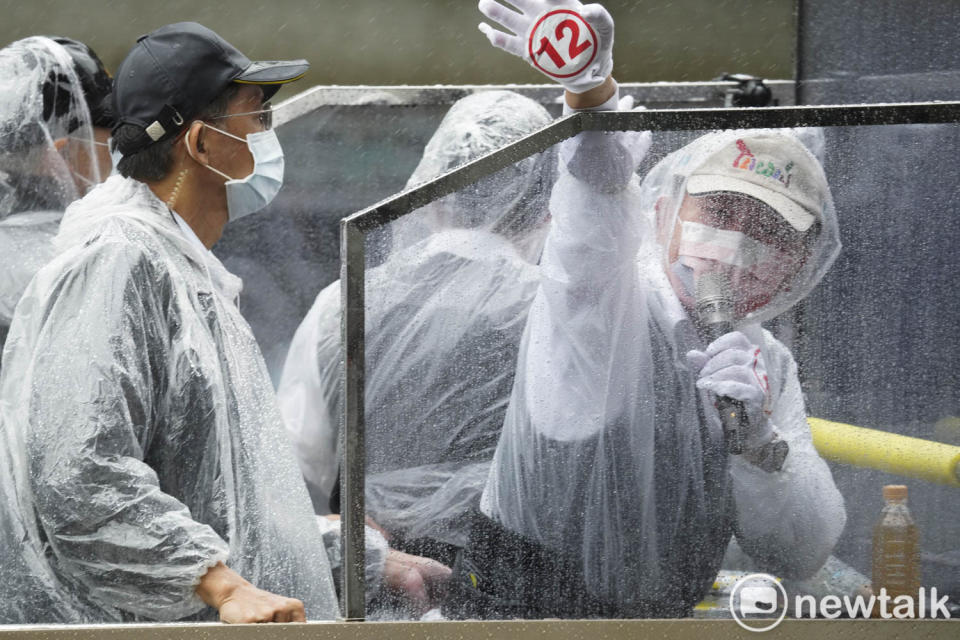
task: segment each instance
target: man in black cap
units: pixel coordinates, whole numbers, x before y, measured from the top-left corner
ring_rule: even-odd
[[[321,532],[283,429],[274,391],[254,336],[236,306],[242,283],[209,251],[228,221],[262,208],[280,188],[284,158],[270,125],[269,97],[308,70],[306,61],[252,62],[211,30],[194,23],[177,23],[142,37],[118,69],[113,100],[119,122],[113,130],[114,145],[122,154],[118,174],[67,209],[57,241],[60,254],[33,280],[16,312],[0,390],[0,570],[0,622],[98,622],[216,618],[230,622],[287,621],[335,618],[337,600]],[[395,556],[386,573],[422,590],[422,579],[449,572],[444,566],[427,563],[411,567]],[[381,538],[373,556],[380,562],[367,572],[373,582],[383,574],[386,545]]]

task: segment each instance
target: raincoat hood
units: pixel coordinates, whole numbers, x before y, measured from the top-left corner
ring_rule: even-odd
[[[545,233],[541,223],[546,220],[549,191],[555,177],[555,155],[549,151],[525,159],[434,203],[403,219],[395,225],[394,247],[402,248],[426,237],[432,232],[450,228],[476,228],[496,233],[519,245],[538,245]],[[530,99],[510,91],[491,91],[470,95],[456,102],[447,113],[426,147],[420,162],[407,182],[408,189],[428,181],[534,132],[550,123],[552,118],[542,106]]]
[[[711,256],[726,266],[736,261],[743,269],[733,272],[730,285],[734,290],[751,286],[750,277],[737,275],[751,267],[769,269],[774,258],[785,258],[779,250],[789,248],[797,238],[807,246],[801,258],[792,253],[785,257],[796,262],[775,292],[759,306],[744,314],[740,321],[750,324],[766,321],[784,312],[809,294],[833,263],[841,248],[834,204],[820,163],[800,141],[795,133],[787,131],[752,130],[719,132],[706,135],[662,159],[642,181],[639,196],[640,210],[653,217],[657,231],[640,251],[641,258],[661,264],[663,271],[677,273],[689,269],[684,253]],[[736,225],[705,218],[697,222],[681,219],[681,208],[689,196],[718,203],[714,212],[721,219],[736,218],[742,214],[732,211],[746,202],[780,232],[767,233],[757,242],[744,222],[738,236],[710,231]],[[776,206],[792,205],[791,222],[776,212]],[[679,246],[680,259],[671,253],[671,243]],[[760,149],[772,149],[776,155],[768,159]],[[803,134],[815,143],[818,138],[814,133]],[[691,282],[690,273],[685,279],[682,275],[676,280]]]
[[[61,210],[80,195],[67,159],[90,168],[86,179],[93,183],[101,181],[93,140],[93,123],[81,82],[72,57],[63,45],[50,38],[39,36],[16,41],[0,50],[0,220],[15,213],[40,210]],[[54,141],[65,138],[68,142],[60,152],[54,145]]]

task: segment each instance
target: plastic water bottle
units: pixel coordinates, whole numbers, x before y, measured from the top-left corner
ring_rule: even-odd
[[[921,583],[919,533],[907,506],[908,489],[903,485],[887,485],[883,489],[885,504],[879,521],[875,527],[873,539],[872,576],[872,591],[878,595],[884,587],[891,598],[901,595],[917,598]]]

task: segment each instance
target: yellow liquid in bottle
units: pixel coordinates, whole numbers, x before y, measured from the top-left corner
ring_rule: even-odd
[[[881,588],[885,588],[887,595],[893,598],[899,595],[911,596],[916,602],[921,584],[920,565],[920,551],[918,530],[906,505],[905,487],[902,499],[887,499],[879,521],[875,527],[873,536],[872,591],[879,596]]]

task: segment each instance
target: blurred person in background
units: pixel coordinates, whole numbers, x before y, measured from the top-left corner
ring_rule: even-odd
[[[367,514],[389,533],[393,546],[449,563],[466,540],[470,514],[476,509],[500,430],[512,382],[520,337],[538,281],[536,266],[548,225],[547,198],[555,176],[555,156],[545,153],[526,159],[452,195],[431,204],[391,225],[392,245],[385,262],[366,273],[366,475]],[[318,513],[338,510],[338,441],[342,396],[339,382],[342,373],[340,281],[334,281],[321,292],[292,340],[278,391],[285,424]],[[533,100],[505,90],[467,95],[452,106],[433,135],[406,186],[413,187],[544,127],[552,120],[547,111]]]
[[[336,523],[316,519],[284,430],[277,400],[256,341],[236,305],[243,284],[210,251],[228,222],[257,211],[271,201],[283,182],[283,154],[271,125],[269,99],[281,85],[298,79],[309,69],[305,60],[253,62],[211,30],[195,23],[175,23],[142,36],[120,66],[112,95],[117,119],[111,142],[121,156],[116,174],[67,209],[55,241],[57,256],[36,274],[12,319],[0,392],[0,623],[163,621],[220,619],[227,622],[280,622],[335,618],[338,610],[328,550],[337,557]],[[425,581],[450,572],[445,566],[388,551],[382,538],[369,531],[367,581],[375,590],[380,580],[425,601]]]
[[[16,41],[0,50],[0,355],[17,304],[27,284],[39,268],[54,256],[53,239],[66,206],[104,179],[111,171],[111,162],[107,144],[114,121],[110,100],[112,80],[96,53],[83,43],[68,38],[36,36]]]
[[[712,133],[667,156],[639,183],[634,174],[644,148],[625,134],[587,131],[560,146],[560,173],[549,203],[553,217],[540,265],[540,286],[529,314],[504,427],[468,543],[458,558],[446,613],[462,617],[688,617],[713,583],[731,535],[764,570],[786,577],[809,576],[824,563],[844,527],[845,510],[828,468],[813,447],[795,363],[788,349],[760,326],[810,293],[840,249],[835,211],[822,167],[795,137],[778,131]],[[480,1],[481,12],[511,33],[480,25],[492,44],[530,61],[536,50],[525,44],[551,10],[565,9],[590,26],[595,56],[579,73],[564,77],[566,109],[617,109],[619,92],[612,76],[613,19],[599,4],[514,0],[517,12],[491,0]],[[721,282],[733,329],[714,339],[697,315],[698,289],[709,280]],[[749,419],[742,426],[743,451],[732,451],[715,405],[718,397],[738,401]]]

